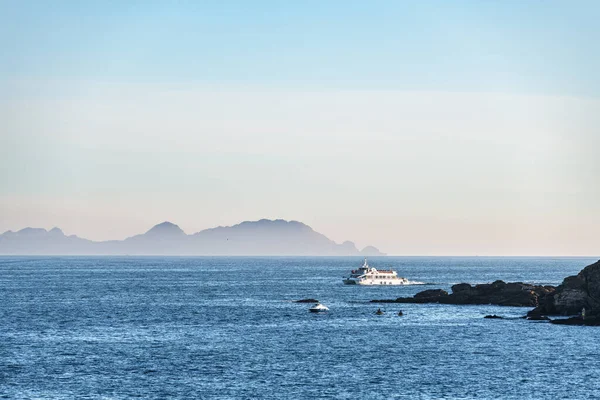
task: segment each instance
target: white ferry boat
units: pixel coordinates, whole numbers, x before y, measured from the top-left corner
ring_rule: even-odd
[[[344,284],[353,285],[353,284],[362,285],[404,285],[409,284],[408,279],[398,276],[395,270],[378,270],[375,268],[368,265],[366,257],[364,263],[360,268],[351,271],[351,275],[343,280]]]

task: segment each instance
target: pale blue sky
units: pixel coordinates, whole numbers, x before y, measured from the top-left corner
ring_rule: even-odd
[[[302,220],[337,241],[349,239],[396,254],[598,254],[592,228],[600,222],[599,190],[600,168],[596,154],[600,141],[600,51],[600,1],[329,1],[279,2],[106,1],[0,2],[0,231],[32,225],[49,228],[57,224],[67,232],[96,239],[121,238],[145,230],[154,223],[169,219],[191,232],[216,225],[231,225],[243,219],[281,218]]]
[[[329,87],[471,91],[490,90],[597,96],[600,92],[598,39],[600,4],[596,1],[456,1],[432,0],[419,2],[399,1],[347,1],[161,1],[55,1],[3,1],[0,16],[0,71],[3,79],[71,79],[149,82],[225,82],[295,86],[308,84]]]

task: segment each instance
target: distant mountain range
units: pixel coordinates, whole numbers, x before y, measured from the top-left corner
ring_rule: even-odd
[[[212,228],[188,235],[178,226],[169,222],[164,222],[153,227],[145,233],[133,236],[123,240],[101,241],[91,241],[74,235],[66,236],[58,227],[49,230],[38,228],[26,228],[16,232],[8,231],[0,235],[0,254],[21,255],[228,255],[334,255],[338,256],[355,255],[386,255],[373,246],[367,246],[361,251],[350,241],[338,244],[304,224],[296,221],[274,220],[263,219],[258,221],[246,221],[233,226]]]

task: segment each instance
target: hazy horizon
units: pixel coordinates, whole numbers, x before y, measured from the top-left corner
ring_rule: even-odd
[[[571,258],[584,258],[597,257],[597,254],[567,255],[561,255],[507,254],[503,255],[487,254],[483,255],[477,254],[413,254],[406,253],[402,254],[397,254],[389,253],[375,245],[371,244],[360,245],[350,238],[343,240],[334,240],[339,245],[348,241],[356,245],[359,250],[364,248],[373,247],[378,250],[382,250],[388,254],[367,255],[367,257],[440,257],[505,257],[509,258],[528,257]],[[93,239],[72,233],[63,231],[60,227],[54,226],[50,228],[29,226],[21,229],[45,229],[48,233],[53,229],[60,229],[65,236],[76,235],[78,238],[91,240],[98,243],[114,241],[121,241],[148,233],[154,228],[164,224],[172,224],[181,229],[179,225],[170,221],[164,221],[151,226],[149,229],[135,233],[123,238]],[[260,222],[258,221],[241,221],[230,226],[219,226],[203,228],[197,231],[189,231],[181,230],[188,236],[192,236],[204,231],[208,231],[218,228],[228,228],[237,226],[243,222]],[[207,256],[214,257],[244,256],[242,255],[229,255],[225,254],[215,255],[210,255],[181,253],[180,256],[199,257]],[[254,255],[250,254],[247,256],[274,257],[289,257],[293,255],[281,255],[264,253],[266,254]],[[310,255],[303,255],[309,257],[339,257],[343,255],[333,255],[314,254]],[[73,253],[66,252],[55,255],[77,255],[80,253]],[[142,256],[160,256],[157,254],[149,253],[147,254],[136,254]],[[18,232],[20,229],[0,232],[0,237],[3,233],[14,232]],[[326,233],[314,231],[330,239]],[[99,256],[105,255],[109,256],[119,254],[106,254],[98,253]],[[19,255],[27,256],[29,253],[19,253]],[[31,253],[29,255],[40,255],[43,253]],[[303,222],[291,220],[283,222]],[[269,222],[275,222],[275,220],[265,219]],[[8,253],[0,256],[9,256],[12,254]],[[362,257],[366,255],[357,254],[356,256]],[[36,247],[34,241],[32,249]],[[276,249],[276,247],[272,247],[271,251]]]
[[[434,0],[416,4],[384,1],[368,4],[349,2],[286,4],[264,1],[215,4],[108,4],[91,2],[50,4],[33,1],[0,3],[0,177],[0,232],[31,227],[60,228],[66,233],[94,240],[125,239],[166,220],[177,224],[187,233],[264,218],[301,221],[338,243],[351,239],[360,248],[370,244],[391,255],[595,256],[600,253],[595,231],[600,221],[600,97],[600,56],[597,51],[599,3],[590,1],[532,3],[517,1],[496,3]]]

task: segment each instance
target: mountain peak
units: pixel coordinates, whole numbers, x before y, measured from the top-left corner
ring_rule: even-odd
[[[244,221],[238,225],[266,226],[297,227],[302,228],[309,226],[303,223],[293,220],[288,221],[283,219],[275,219],[273,220],[264,218],[257,221]]]
[[[40,228],[35,228],[27,227],[23,229],[22,229],[17,232],[18,235],[37,236],[42,236],[46,234],[48,234],[47,233],[46,229]]]
[[[54,227],[47,233],[54,235],[60,236],[64,236],[64,235],[63,231],[59,228],[58,227]]]
[[[351,241],[344,241],[340,246],[346,254],[347,255],[353,255],[357,253],[358,253],[358,249],[357,249],[355,244]]]
[[[380,250],[373,246],[366,246],[361,252],[362,255],[367,256],[382,256],[386,255],[386,254],[380,251]]]
[[[185,235],[184,231],[177,225],[167,221],[161,223],[156,225],[146,232],[146,235],[150,234],[151,235]]]

